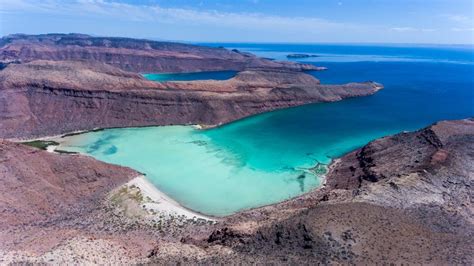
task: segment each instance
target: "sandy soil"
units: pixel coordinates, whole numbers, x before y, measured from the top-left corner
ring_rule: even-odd
[[[215,218],[198,213],[188,209],[182,206],[177,202],[172,199],[162,192],[151,183],[147,180],[145,176],[141,175],[133,179],[126,184],[128,186],[134,186],[138,187],[144,196],[144,197],[148,197],[152,200],[143,204],[147,210],[152,210],[158,213],[164,214],[172,216],[184,216],[188,219],[203,219],[211,221],[217,220]]]

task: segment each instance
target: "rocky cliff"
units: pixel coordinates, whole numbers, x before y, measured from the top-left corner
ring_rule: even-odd
[[[32,35],[16,34],[3,37],[0,41],[0,62],[4,63],[13,62],[29,62],[35,60],[53,60],[57,61],[70,60],[78,60],[99,61],[119,68],[123,70],[134,72],[191,72],[225,70],[234,70],[238,71],[254,67],[279,68],[298,70],[317,70],[318,68],[312,65],[287,62],[278,62],[257,57],[251,54],[222,48],[216,48],[177,43],[114,37],[94,37],[82,34],[52,34]]]
[[[474,184],[474,120],[445,121],[415,132],[398,134],[376,140],[361,148],[344,156],[332,164],[324,187],[289,201],[240,213],[229,217],[215,225],[179,224],[179,230],[175,232],[172,226],[158,227],[142,224],[136,220],[129,222],[127,218],[105,206],[106,191],[137,173],[132,170],[99,162],[82,156],[53,154],[5,141],[0,143],[0,211],[1,226],[0,262],[69,262],[160,263],[264,263],[287,264],[339,263],[360,264],[388,263],[405,264],[472,264],[473,235],[472,188]]]
[[[375,140],[362,148],[350,153],[333,163],[327,176],[326,186],[310,193],[289,201],[235,215],[201,241],[190,238],[182,242],[201,246],[208,250],[224,250],[228,248],[233,251],[213,254],[203,260],[192,254],[190,258],[205,263],[224,262],[263,263],[341,263],[372,264],[376,263],[417,264],[472,264],[474,225],[472,200],[474,181],[474,119],[469,120],[445,121],[415,132],[399,134]],[[180,261],[184,259],[163,254],[158,257]]]
[[[103,163],[84,156],[50,153],[3,140],[0,143],[0,264],[11,262],[69,263],[161,263],[269,263],[282,264],[335,263],[472,264],[473,237],[472,188],[474,184],[474,119],[444,121],[418,131],[381,138],[335,161],[330,167],[324,187],[286,202],[247,211],[228,217],[216,224],[176,221],[145,223],[139,219],[132,219],[110,205],[110,191],[138,173],[130,169]],[[82,35],[13,35],[0,39],[0,138],[29,138],[97,128],[177,124],[198,124],[217,125],[262,112],[314,102],[335,101],[350,97],[370,95],[381,89],[382,85],[373,82],[338,85],[323,85],[315,78],[300,71],[313,68],[306,65],[270,61],[237,51],[180,44],[118,38],[99,38]],[[225,81],[153,82],[145,79],[136,72],[181,72],[230,69],[241,71],[235,77]]]
[[[232,79],[221,81],[168,82],[162,83],[149,81],[137,74],[124,71],[109,65],[93,61],[46,61],[39,60],[28,63],[11,64],[0,72],[0,138],[25,138],[61,134],[81,130],[88,130],[96,128],[178,124],[199,124],[216,125],[225,123],[251,115],[282,108],[317,102],[335,101],[350,97],[370,95],[380,89],[382,85],[375,83],[355,83],[338,86],[334,85],[321,85],[317,79],[304,73],[286,69],[251,69],[240,72]]]

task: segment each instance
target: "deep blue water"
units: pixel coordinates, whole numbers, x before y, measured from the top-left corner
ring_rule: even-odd
[[[373,139],[407,130],[417,130],[440,120],[474,117],[474,49],[465,47],[423,47],[389,46],[311,45],[213,44],[250,52],[280,60],[290,53],[312,53],[320,56],[306,59],[302,62],[328,67],[328,71],[308,72],[326,83],[333,84],[372,80],[383,84],[386,88],[371,96],[354,98],[332,103],[312,104],[253,116],[221,127],[208,130],[197,130],[190,126],[174,126],[124,129],[112,129],[70,137],[66,149],[87,153],[102,160],[132,167],[147,174],[147,178],[161,190],[185,206],[212,215],[226,215],[241,210],[281,201],[307,192],[321,184],[321,176],[306,170],[319,162],[328,163],[333,159],[364,145]]]
[[[222,46],[231,49],[236,49],[251,52],[258,55],[279,60],[287,60],[286,55],[294,53],[306,53],[320,56],[315,58],[298,59],[295,61],[310,62],[333,62],[388,61],[421,62],[436,62],[467,63],[473,64],[474,60],[473,45],[460,45],[456,46],[436,45],[381,45],[371,45],[327,44],[246,44],[230,43],[222,44],[208,43],[204,45],[219,47],[217,46]]]
[[[440,120],[474,117],[474,49],[466,47],[404,47],[333,45],[230,44],[217,44],[230,48],[235,48],[262,56],[283,59],[290,53],[310,53],[322,56],[301,61],[327,67],[327,71],[308,72],[327,84],[337,84],[350,82],[375,81],[383,84],[385,88],[372,96],[349,99],[334,103],[315,104],[278,111],[249,118],[206,132],[212,139],[214,143],[229,147],[256,167],[269,163],[269,159],[287,161],[289,166],[293,166],[305,156],[327,163],[328,159],[340,156],[377,138],[407,130],[416,130]]]

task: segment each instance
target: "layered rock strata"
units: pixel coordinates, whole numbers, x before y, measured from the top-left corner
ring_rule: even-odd
[[[158,227],[144,224],[136,220],[130,223],[129,218],[105,208],[106,191],[136,174],[133,170],[99,162],[79,155],[54,154],[4,141],[0,143],[1,237],[0,256],[4,262],[73,262],[156,263],[160,262],[201,263],[345,263],[368,264],[378,263],[441,264],[471,264],[474,232],[472,206],[472,187],[474,183],[474,119],[444,121],[415,132],[398,134],[376,140],[359,149],[344,156],[332,164],[324,187],[289,201],[236,214],[228,217],[216,224],[199,225],[192,223],[181,224],[178,231],[170,224]]]
[[[306,73],[283,69],[251,69],[240,72],[232,79],[221,81],[214,80],[185,82],[168,82],[160,83],[147,80],[140,75],[122,70],[99,62],[83,61],[48,61],[39,60],[28,63],[10,65],[0,72],[0,138],[31,138],[99,128],[181,124],[194,124],[217,125],[230,122],[250,115],[309,103],[335,101],[350,97],[370,95],[379,90],[382,86],[376,83],[353,83],[342,85],[321,85],[317,79]]]
[[[17,62],[28,62],[36,60],[50,60],[59,61],[78,60],[99,61],[127,71],[136,72],[169,72],[190,72],[232,70],[240,71],[249,68],[257,67],[274,68],[281,68],[297,70],[319,70],[315,66],[308,64],[301,64],[289,62],[280,62],[257,57],[253,54],[232,50],[179,43],[115,37],[94,37],[82,34],[49,34],[35,35],[15,34],[6,36],[0,39],[0,62],[4,63]]]

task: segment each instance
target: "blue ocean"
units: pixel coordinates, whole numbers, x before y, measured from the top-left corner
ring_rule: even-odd
[[[327,84],[337,84],[351,82],[375,81],[384,84],[384,89],[372,96],[349,99],[333,103],[312,104],[253,116],[221,127],[208,130],[198,130],[189,126],[173,126],[142,128],[112,129],[75,136],[68,140],[64,148],[89,154],[101,160],[129,166],[147,174],[148,179],[161,190],[188,208],[207,214],[221,216],[243,210],[277,202],[305,193],[321,185],[324,171],[319,172],[309,171],[313,166],[328,164],[331,160],[362,146],[377,138],[400,132],[417,130],[440,120],[459,119],[474,117],[474,50],[473,46],[346,45],[314,44],[309,45],[279,44],[252,44],[221,43],[200,45],[219,46],[249,52],[275,60],[287,60],[287,54],[302,53],[316,55],[296,61],[327,67],[326,71],[307,72]],[[224,79],[233,73],[217,73],[209,72],[200,74],[193,78],[187,75],[185,80],[196,79]],[[160,76],[159,80],[180,80],[179,75]]]

